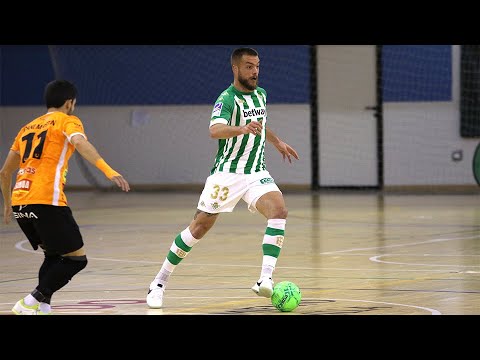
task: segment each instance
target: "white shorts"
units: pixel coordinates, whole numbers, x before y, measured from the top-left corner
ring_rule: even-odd
[[[247,203],[249,212],[255,213],[257,210],[255,205],[258,199],[263,195],[269,192],[276,191],[281,192],[268,171],[264,170],[256,173],[248,174],[224,173],[216,173],[209,176],[206,180],[204,188],[200,196],[197,207],[200,210],[209,213],[213,213],[232,212],[239,200],[242,199]]]

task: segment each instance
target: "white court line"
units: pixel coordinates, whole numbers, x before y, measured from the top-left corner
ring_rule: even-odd
[[[402,304],[398,303],[394,303],[378,301],[361,300],[345,299],[327,299],[325,300],[344,301],[362,302],[373,303],[377,303],[382,304],[399,306],[416,308],[418,309],[425,310],[431,312],[432,315],[443,315],[440,311],[433,309],[425,307],[412,305]]]
[[[427,311],[434,315],[443,315],[440,311],[431,308],[419,306],[405,304],[388,302],[352,299],[326,298],[304,298],[305,301],[314,299],[315,300],[327,300],[338,301],[357,302],[372,303],[396,306],[414,308]],[[225,296],[221,297],[217,296],[172,296],[171,299],[216,299],[214,300],[223,299],[251,299],[251,297],[229,297]],[[80,302],[91,302],[100,301],[105,304],[109,304],[108,301],[118,301],[127,300],[131,302],[132,298],[118,298],[114,299],[89,299],[65,300],[62,302],[76,302],[80,307],[87,304],[80,304]],[[84,311],[72,309],[54,309],[56,314],[102,314],[106,311],[93,312],[91,311]],[[176,314],[182,314],[193,315],[197,313],[185,313],[175,312],[174,307],[169,309],[154,309],[157,310],[169,310]],[[140,303],[138,304],[113,304],[114,308],[120,305],[143,305]],[[10,305],[14,303],[0,303],[0,305]],[[103,303],[93,303],[92,305],[99,305]],[[200,315],[206,313],[198,313]],[[153,309],[146,309],[147,311]],[[0,311],[1,313],[7,311]],[[111,308],[105,310],[111,310]],[[228,309],[221,311],[227,311]],[[58,306],[63,306],[59,304]]]
[[[473,235],[475,236],[461,237],[453,238],[437,239],[433,239],[420,242],[416,242],[403,244],[380,246],[361,248],[355,248],[343,250],[333,251],[320,253],[320,255],[328,255],[347,252],[357,251],[372,250],[376,250],[390,248],[403,247],[419,245],[449,241],[469,239],[480,238],[480,235]]]
[[[402,265],[421,266],[429,266],[450,267],[464,267],[468,268],[475,267],[480,267],[480,266],[474,265],[457,265],[435,264],[427,264],[417,263],[397,262],[391,261],[379,260],[380,257],[389,256],[400,256],[405,254],[381,254],[383,255],[379,255],[371,257],[368,259],[371,261],[379,263],[392,264]]]

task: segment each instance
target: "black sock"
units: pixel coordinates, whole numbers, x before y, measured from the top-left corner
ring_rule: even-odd
[[[50,267],[47,272],[43,275],[36,289],[48,299],[57,291],[66,285],[72,278],[72,277],[85,268],[88,262],[86,256],[70,256],[66,257],[64,256],[60,261]]]

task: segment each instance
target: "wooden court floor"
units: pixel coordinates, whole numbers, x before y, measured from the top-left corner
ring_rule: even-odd
[[[274,275],[274,282],[289,280],[297,284],[303,293],[300,306],[291,313],[281,313],[270,304],[270,300],[256,296],[250,289],[259,276],[261,261],[261,244],[266,222],[261,215],[249,213],[244,203],[240,202],[233,213],[220,215],[215,226],[192,250],[172,275],[165,296],[163,309],[153,310],[147,308],[145,297],[149,284],[158,271],[175,236],[188,225],[195,211],[199,192],[127,192],[67,192],[67,197],[84,237],[89,265],[52,298],[52,307],[55,315],[166,315],[225,314],[294,316],[299,315],[480,315],[480,195],[419,195],[342,192],[331,193],[284,193],[289,211],[284,244]],[[32,250],[15,221],[8,225],[0,224],[0,315],[12,314],[10,310],[16,301],[33,290],[43,255]]]

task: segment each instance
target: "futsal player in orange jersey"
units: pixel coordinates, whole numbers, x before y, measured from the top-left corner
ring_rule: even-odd
[[[69,159],[76,149],[84,158],[103,172],[105,176],[127,193],[130,189],[129,183],[106,163],[88,140],[81,120],[73,114],[76,104],[77,90],[74,84],[65,80],[55,80],[46,85],[44,96],[47,112],[21,128],[12,145],[3,166],[0,170],[0,185],[4,202],[4,221],[7,225],[14,216],[35,251],[40,247],[44,253],[44,259],[38,273],[38,285],[31,293],[17,302],[11,311],[18,315],[43,315],[51,313],[51,299],[53,294],[64,286],[88,264],[81,233],[68,205],[64,189],[67,176]],[[12,189],[12,175],[17,170],[16,181]]]

